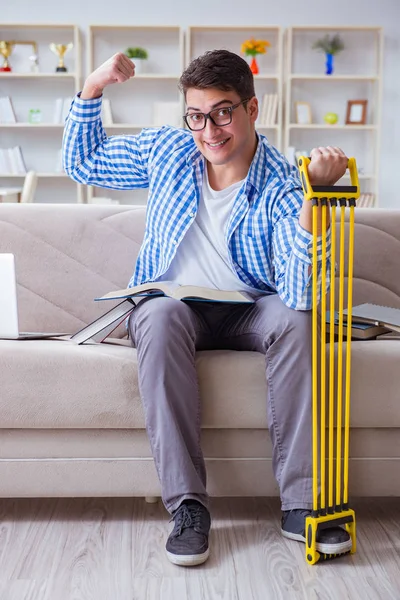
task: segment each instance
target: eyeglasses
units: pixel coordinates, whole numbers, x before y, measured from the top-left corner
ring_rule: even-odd
[[[199,131],[205,129],[208,118],[216,126],[221,127],[229,125],[232,121],[232,111],[250,100],[250,98],[241,101],[236,104],[229,106],[217,108],[212,110],[208,113],[197,112],[184,114],[183,118],[189,129],[193,131]]]

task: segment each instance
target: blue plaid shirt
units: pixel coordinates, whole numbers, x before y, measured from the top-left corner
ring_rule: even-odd
[[[195,219],[202,186],[205,159],[196,147],[191,133],[183,129],[168,127],[143,129],[139,135],[107,136],[101,122],[101,99],[81,100],[78,95],[74,100],[65,127],[63,145],[63,159],[66,172],[75,181],[90,185],[122,190],[149,188],[146,225],[143,241],[129,287],[154,280],[166,272],[185,234]],[[247,176],[236,197],[225,233],[225,238],[233,266],[239,279],[258,290],[277,294],[288,307],[299,310],[309,310],[312,305],[311,267],[312,259],[312,235],[299,225],[298,219],[303,200],[303,194],[297,171],[262,135],[258,134],[258,146]],[[320,260],[322,242],[318,241],[318,255]]]

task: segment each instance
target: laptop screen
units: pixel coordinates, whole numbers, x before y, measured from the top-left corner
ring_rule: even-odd
[[[8,338],[13,339],[18,338],[18,320],[17,299],[14,254],[0,254],[0,338]]]

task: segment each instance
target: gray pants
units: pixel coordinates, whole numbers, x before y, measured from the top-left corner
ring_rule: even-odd
[[[297,508],[312,508],[311,398],[311,313],[288,309],[277,295],[268,295],[250,305],[198,302],[185,303],[168,297],[145,299],[134,309],[129,321],[130,338],[138,353],[139,387],[144,407],[147,431],[162,489],[162,499],[168,511],[173,512],[185,498],[195,499],[208,506],[205,464],[200,444],[201,410],[195,361],[195,350],[226,349],[256,351],[266,356],[266,375],[268,384],[267,415],[273,450],[273,470],[280,489],[282,510]]]

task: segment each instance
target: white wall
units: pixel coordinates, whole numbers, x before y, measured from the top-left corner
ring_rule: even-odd
[[[193,25],[278,25],[285,27],[296,25],[366,25],[383,26],[385,35],[384,73],[380,170],[380,207],[400,207],[400,191],[398,181],[400,166],[400,39],[399,35],[400,13],[400,0],[382,0],[375,2],[368,0],[309,0],[305,3],[298,0],[278,0],[274,1],[256,0],[202,0],[198,2],[187,0],[152,0],[145,2],[114,0],[110,2],[99,2],[76,0],[56,2],[37,0],[33,3],[27,0],[15,0],[7,3],[6,19],[8,23],[28,22],[47,23],[65,23],[78,24],[82,31],[84,44],[88,24],[128,24],[149,25],[155,24],[188,26]]]

